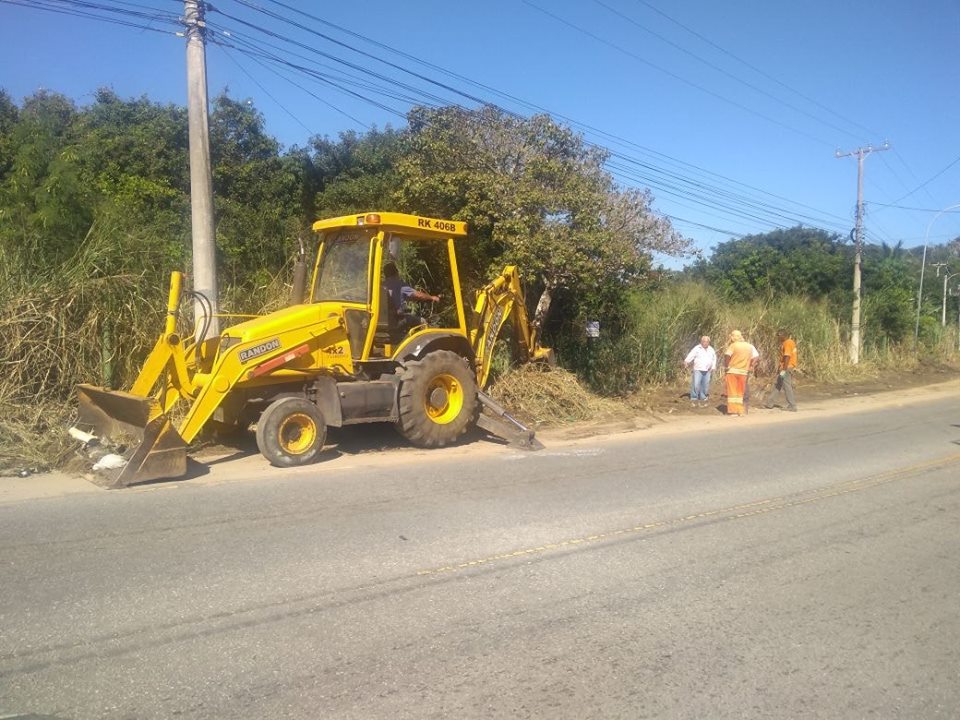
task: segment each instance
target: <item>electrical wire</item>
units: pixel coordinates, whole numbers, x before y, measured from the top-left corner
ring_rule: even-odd
[[[932,213],[942,213],[945,215],[956,214],[960,214],[960,210],[950,210],[944,211],[941,209],[910,206],[905,206],[897,204],[893,204],[871,201],[866,205],[874,205],[886,208],[891,208],[907,210],[919,212]]]
[[[776,101],[797,112],[824,124],[847,135],[854,136],[854,134],[834,124],[826,122],[801,108],[781,100],[773,95],[733,74],[726,71],[687,49],[639,23],[632,18],[610,6],[601,0],[592,0],[597,4],[626,21],[657,38],[663,42],[688,55],[728,77]],[[789,89],[793,92],[798,93],[766,73],[746,63],[717,45],[674,20],[648,3],[642,2],[648,7],[687,30],[717,49],[745,64],[766,77]],[[880,157],[883,163],[894,177],[903,187],[907,187],[906,183],[896,170],[887,161],[885,157]],[[859,124],[845,119],[826,108],[832,115],[837,115],[847,122],[862,128]],[[825,107],[804,96],[808,100],[815,103],[820,107]],[[909,172],[909,166],[900,158],[904,165]]]
[[[800,91],[796,89],[751,63],[741,58],[700,33],[690,28],[673,17],[645,0],[635,0],[635,2],[648,8],[677,26],[723,54],[777,85],[793,93],[805,101],[818,107],[843,121],[864,131],[870,136],[878,136],[878,133],[856,121],[848,118]]]
[[[325,26],[334,28],[346,33],[352,37],[375,45],[380,51],[387,50],[425,66],[437,69],[448,76],[458,78],[476,87],[486,88],[502,97],[508,97],[524,105],[559,118],[571,123],[575,127],[584,127],[608,138],[613,139],[615,143],[622,143],[652,154],[656,154],[670,162],[681,164],[683,162],[623,139],[584,125],[562,115],[531,104],[487,86],[451,72],[404,52],[383,43],[358,34],[286,4],[277,0],[267,0],[272,4],[287,9],[321,24]],[[745,186],[754,191],[759,192],[769,197],[776,197],[785,202],[800,206],[794,201],[773,195],[763,190],[749,186]],[[391,63],[382,59],[379,55],[375,56],[364,52],[363,55],[385,63],[394,68],[400,67],[395,63]],[[243,5],[255,9],[260,7],[247,0],[239,0]],[[723,180],[725,184],[732,182],[744,187],[743,184],[723,176],[717,176]],[[497,105],[493,105],[504,112],[515,117],[521,117],[517,114]],[[304,28],[303,24],[284,19],[296,28]],[[616,155],[617,153],[597,144],[598,143],[587,143],[598,147],[602,147],[604,151],[610,152]],[[715,176],[717,175],[698,167],[686,165],[698,170]],[[353,46],[339,43],[341,47],[354,51]],[[460,93],[466,97],[477,98],[473,93]],[[276,13],[268,13],[273,18],[283,18]],[[410,73],[417,77],[425,77],[420,73]],[[441,83],[442,87],[450,87],[448,83]],[[323,38],[330,37],[325,34],[319,34]],[[818,212],[823,212],[813,208],[808,208]],[[311,29],[305,28],[311,32],[316,32]],[[629,160],[634,159],[624,155]],[[405,72],[411,72],[405,69]]]
[[[288,43],[324,58],[358,71],[364,72],[389,83],[397,83],[393,79],[379,73],[375,73],[363,67],[332,54],[324,52],[312,46],[305,44],[243,20],[224,14],[224,16],[239,22],[243,25],[252,29],[257,30],[271,37]],[[271,59],[277,62],[289,64],[277,55],[271,55]],[[302,70],[307,70],[301,66],[290,64],[291,67],[297,67]],[[436,101],[445,102],[443,98],[436,96]],[[232,36],[237,37],[241,35],[231,31]]]
[[[275,19],[289,24],[297,28],[369,59],[375,60],[395,69],[411,75],[421,80],[461,96],[466,99],[479,104],[483,104],[483,99],[463,92],[449,85],[415,72],[370,53],[357,49],[350,45],[302,24],[268,10],[248,0],[233,0],[239,4],[255,10]],[[252,24],[217,10],[223,15],[250,27],[257,27]],[[260,27],[260,31],[282,39],[287,38]],[[348,64],[337,56],[327,55],[330,59]],[[306,45],[294,43],[308,49],[313,49]]]
[[[562,24],[601,43],[634,60],[714,98],[773,124],[802,136],[817,143],[831,147],[835,147],[835,143],[830,142],[787,124],[763,113],[759,112],[679,75],[628,50],[582,27],[563,18],[555,13],[540,6],[530,0],[521,0],[524,4],[544,14]]]
[[[396,115],[401,118],[405,117],[404,113],[381,102],[368,97],[347,88],[321,73],[309,68],[285,61],[269,54],[257,54],[235,44],[219,40],[215,43],[233,49],[249,57],[263,59],[303,73],[317,81],[336,89],[346,94],[369,103],[385,111]],[[310,92],[306,92],[333,109],[365,127],[370,127],[356,118]]]
[[[95,12],[91,9],[85,9],[90,3],[71,2],[67,0],[0,0],[0,4],[5,4],[69,16],[95,20],[126,27],[169,35],[176,35],[176,30],[165,30],[128,19],[123,17],[135,17],[142,20],[145,16],[141,13],[105,8],[119,17]],[[158,16],[147,18],[153,21],[161,21],[179,25],[179,18],[170,19]]]
[[[273,43],[261,40],[254,41],[236,32],[208,22],[208,27],[217,29],[219,35],[211,37],[211,42],[239,44],[248,55],[260,57],[278,65],[301,68],[306,67],[292,64],[287,58],[294,57],[309,63],[315,61],[301,54],[287,50]],[[309,70],[310,74],[317,75],[352,87],[370,91],[410,104],[425,101],[414,94],[406,94],[390,90],[388,84],[378,84],[351,73],[332,69],[322,64],[317,64],[325,71]],[[324,57],[330,57],[327,53],[308,47],[310,51]],[[447,103],[443,98],[435,98],[434,102],[438,105]],[[411,86],[402,85],[412,93],[417,90]],[[390,79],[385,76],[379,76],[389,83]],[[390,111],[405,115],[391,107]],[[225,40],[219,39],[220,34]]]
[[[224,50],[224,55],[242,72],[273,102],[284,111],[287,115],[301,126],[305,131],[311,135],[316,135],[317,133],[309,127],[296,115],[291,111],[282,103],[237,60],[226,46],[222,46]],[[306,93],[306,88],[299,88]]]
[[[202,316],[202,320],[201,331],[199,335],[200,338],[206,338],[213,318],[213,308],[211,300],[204,294],[198,291],[190,290],[185,290],[184,294],[195,299],[201,308]],[[201,357],[200,353],[201,349],[201,343],[197,342],[195,348],[196,360],[199,364]]]
[[[841,127],[825,120],[800,107],[786,101],[734,74],[720,67],[688,49],[645,26],[624,13],[612,7],[602,0],[591,0],[596,4],[625,21],[717,72],[730,79],[798,113],[839,132],[854,137],[859,137]]]
[[[816,219],[808,217],[797,218],[796,222],[803,223],[810,223],[811,221],[815,224],[825,224]],[[721,188],[714,187],[707,190],[712,194],[719,192],[729,194],[729,191]],[[621,152],[619,155],[625,158],[626,162],[635,162],[636,159],[622,154]],[[247,26],[253,29],[259,27],[252,23],[246,23]],[[610,151],[606,148],[601,148],[606,152],[612,152],[613,157],[618,155],[618,153]],[[656,178],[651,178],[654,187],[657,187]],[[516,117],[520,117],[516,113],[512,113],[508,111],[504,111]],[[597,147],[601,147],[592,142],[587,144],[592,144]],[[436,101],[436,97],[431,97],[431,100]],[[783,198],[785,202],[792,202],[787,199]],[[275,36],[277,34],[273,33],[271,34]],[[699,183],[699,185],[703,185],[703,183]],[[675,195],[679,193],[674,192]],[[504,108],[499,108],[502,110]],[[379,77],[383,77],[382,75]]]
[[[927,180],[923,182],[912,190],[900,197],[892,201],[891,207],[897,207],[897,203],[898,203],[909,197],[921,189],[925,188],[931,183],[960,162],[960,156],[959,156],[950,162],[943,168]]]
[[[608,155],[607,163],[616,176],[629,182],[642,182],[679,201],[695,202],[699,211],[708,208],[736,218],[768,223],[781,227],[786,223],[837,226],[828,221],[730,190],[730,183],[795,206],[820,211],[692,165],[608,133],[573,121],[573,125],[613,140],[615,144],[648,153],[676,166],[691,169],[719,179],[725,184],[719,185],[675,172],[583,138],[584,144]],[[375,78],[372,83],[353,76],[334,78],[333,74],[287,60],[257,43],[208,22],[212,43],[241,54],[364,127],[362,122],[282,74],[278,68],[308,76],[315,81],[400,117],[406,117],[403,112],[361,92],[351,89],[350,85],[406,103],[437,106],[448,104],[464,107],[446,98],[328,53],[242,19],[210,8],[243,26],[336,63],[360,75]],[[56,11],[71,10],[99,20],[117,22],[118,18],[96,14],[107,11],[122,18],[119,23],[156,31],[153,27],[139,25],[124,17],[181,24],[178,17],[161,13],[157,8],[117,0],[118,8],[87,0],[39,0],[30,6]],[[236,0],[240,4],[306,31],[442,90],[475,103],[491,105],[510,116],[521,118],[517,113],[486,101],[476,95],[361,50],[246,0]],[[516,97],[464,78],[466,82],[528,107],[537,107]],[[462,77],[397,50],[402,57],[436,68],[447,76]],[[291,10],[297,10],[277,0],[267,0],[273,4]],[[24,4],[24,0],[0,0],[7,4]],[[685,222],[709,229],[718,229],[689,221]],[[569,119],[541,108],[536,108],[554,116]],[[343,30],[356,37],[362,37],[351,31]]]

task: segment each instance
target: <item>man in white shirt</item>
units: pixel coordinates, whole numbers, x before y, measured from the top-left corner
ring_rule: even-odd
[[[700,339],[700,343],[693,347],[684,360],[685,368],[692,368],[690,397],[692,405],[706,407],[708,403],[709,390],[712,372],[716,367],[717,356],[715,350],[710,344],[711,340],[709,336],[704,336]]]

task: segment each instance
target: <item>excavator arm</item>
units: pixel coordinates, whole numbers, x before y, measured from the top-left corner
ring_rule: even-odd
[[[554,362],[554,354],[551,348],[540,347],[540,328],[529,320],[522,287],[516,265],[507,265],[498,277],[477,292],[473,313],[474,322],[469,336],[475,360],[478,388],[484,388],[488,380],[495,343],[504,324],[512,317],[515,343],[515,361],[521,363],[536,361]]]

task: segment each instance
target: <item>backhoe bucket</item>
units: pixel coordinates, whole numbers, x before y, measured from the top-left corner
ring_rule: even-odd
[[[506,440],[510,445],[519,449],[530,450],[539,450],[544,449],[544,445],[535,437],[535,433],[512,416],[498,403],[491,397],[482,391],[478,391],[477,395],[483,409],[476,420],[477,426],[496,436]]]
[[[108,471],[102,484],[111,488],[125,487],[130,484],[154,479],[180,477],[187,472],[187,447],[156,399],[82,384],[77,386],[79,405],[79,416],[81,423],[92,426],[96,435],[121,449],[126,447],[126,451],[120,453],[127,461],[122,468]]]

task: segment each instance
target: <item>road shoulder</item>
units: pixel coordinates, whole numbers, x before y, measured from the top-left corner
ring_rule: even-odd
[[[701,408],[701,412],[679,415],[646,413],[613,421],[582,422],[539,431],[538,438],[549,448],[555,449],[608,439],[631,439],[655,435],[719,431],[736,427],[746,428],[760,424],[787,422],[802,422],[813,417],[823,417],[867,411],[881,411],[949,396],[960,396],[960,378],[935,384],[877,393],[814,400],[800,405],[800,412],[790,413],[777,409],[755,409],[743,418],[727,417],[716,407]],[[504,451],[506,446],[481,440],[439,450],[420,450],[400,445],[351,453],[340,453],[321,463],[325,471],[335,472],[360,462],[367,466],[426,462],[432,457],[447,459],[454,456],[476,457]],[[131,490],[138,492],[172,489],[190,484],[218,484],[309,471],[318,467],[281,470],[267,466],[259,455],[230,453],[222,454],[206,452],[201,459],[209,465],[209,473],[197,478],[144,485]],[[0,478],[0,507],[31,500],[41,500],[76,495],[131,491],[108,491],[94,484],[84,477],[61,472],[51,472],[24,477]]]

